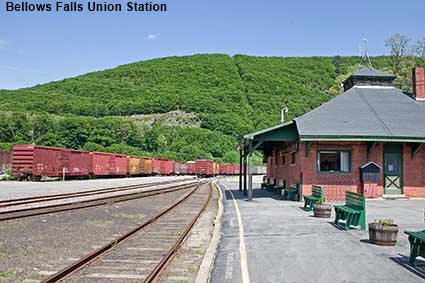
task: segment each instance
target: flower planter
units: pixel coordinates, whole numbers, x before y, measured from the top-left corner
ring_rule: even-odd
[[[317,204],[313,206],[314,213],[314,217],[323,218],[330,218],[331,216],[332,206],[328,204],[323,204],[319,205]]]
[[[398,226],[394,224],[390,225],[384,225],[380,223],[369,223],[369,236],[370,242],[378,245],[387,246],[394,246],[396,245],[398,232],[399,231]]]

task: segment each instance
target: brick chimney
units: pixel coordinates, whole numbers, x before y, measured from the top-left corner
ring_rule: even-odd
[[[425,69],[422,67],[416,67],[412,69],[412,74],[413,92],[417,101],[425,101]]]

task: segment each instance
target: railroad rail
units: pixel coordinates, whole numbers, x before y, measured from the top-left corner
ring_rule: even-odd
[[[21,198],[4,200],[0,200],[0,208],[6,207],[19,204],[28,204],[36,202],[40,202],[53,200],[70,198],[84,196],[94,195],[98,195],[102,193],[108,193],[112,192],[125,190],[138,189],[147,187],[187,181],[196,178],[187,178],[189,179],[174,180],[155,182],[122,186],[113,187],[73,192],[58,194],[51,194],[42,196],[38,196]]]
[[[144,223],[96,250],[61,270],[45,279],[40,283],[50,283],[62,281],[67,282],[103,282],[113,278],[117,282],[127,282],[136,280],[136,282],[154,282],[161,274],[165,267],[171,260],[210,201],[212,194],[212,186],[210,182],[203,182],[191,186],[195,188],[179,199],[169,207],[154,216]],[[117,274],[105,274],[101,272],[115,270]],[[115,266],[110,264],[120,264]],[[127,271],[128,274],[122,273]]]
[[[179,181],[169,181],[125,186],[94,190],[82,192],[78,192],[61,194],[6,200],[0,202],[0,208],[6,208],[8,209],[0,212],[0,221],[2,221],[51,213],[59,212],[90,207],[125,201],[157,195],[176,191],[186,189],[198,183],[197,179],[190,182],[183,183],[180,179]],[[23,206],[33,204],[41,204],[50,201],[55,201],[59,202],[67,199],[68,202],[20,208]],[[170,184],[172,185],[162,188],[140,191],[134,191],[140,189],[167,185]],[[81,200],[80,197],[89,197],[96,196],[95,198]]]

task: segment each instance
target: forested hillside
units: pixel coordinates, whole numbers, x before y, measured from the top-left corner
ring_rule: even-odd
[[[306,57],[302,58],[258,57],[241,55],[231,56],[218,54],[163,58],[123,65],[113,69],[91,73],[72,78],[18,90],[0,90],[0,141],[5,149],[16,143],[26,142],[47,145],[100,150],[133,154],[156,155],[183,160],[210,158],[227,162],[237,162],[238,156],[235,147],[236,140],[246,133],[278,123],[280,119],[280,110],[285,106],[289,108],[288,119],[301,115],[340,93],[339,83],[359,67],[360,57]],[[159,120],[148,126],[136,119],[132,119],[131,115],[169,112],[176,110],[198,116],[201,128],[164,125]],[[391,57],[375,57],[371,59],[375,68],[391,72]],[[420,60],[419,65],[425,63]]]

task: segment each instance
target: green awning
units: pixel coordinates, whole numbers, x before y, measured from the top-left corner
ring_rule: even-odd
[[[261,141],[265,142],[280,141],[295,141],[299,140],[299,137],[296,125],[294,121],[291,121],[277,125],[258,131],[246,135],[243,137],[247,140],[256,141],[258,142]]]

